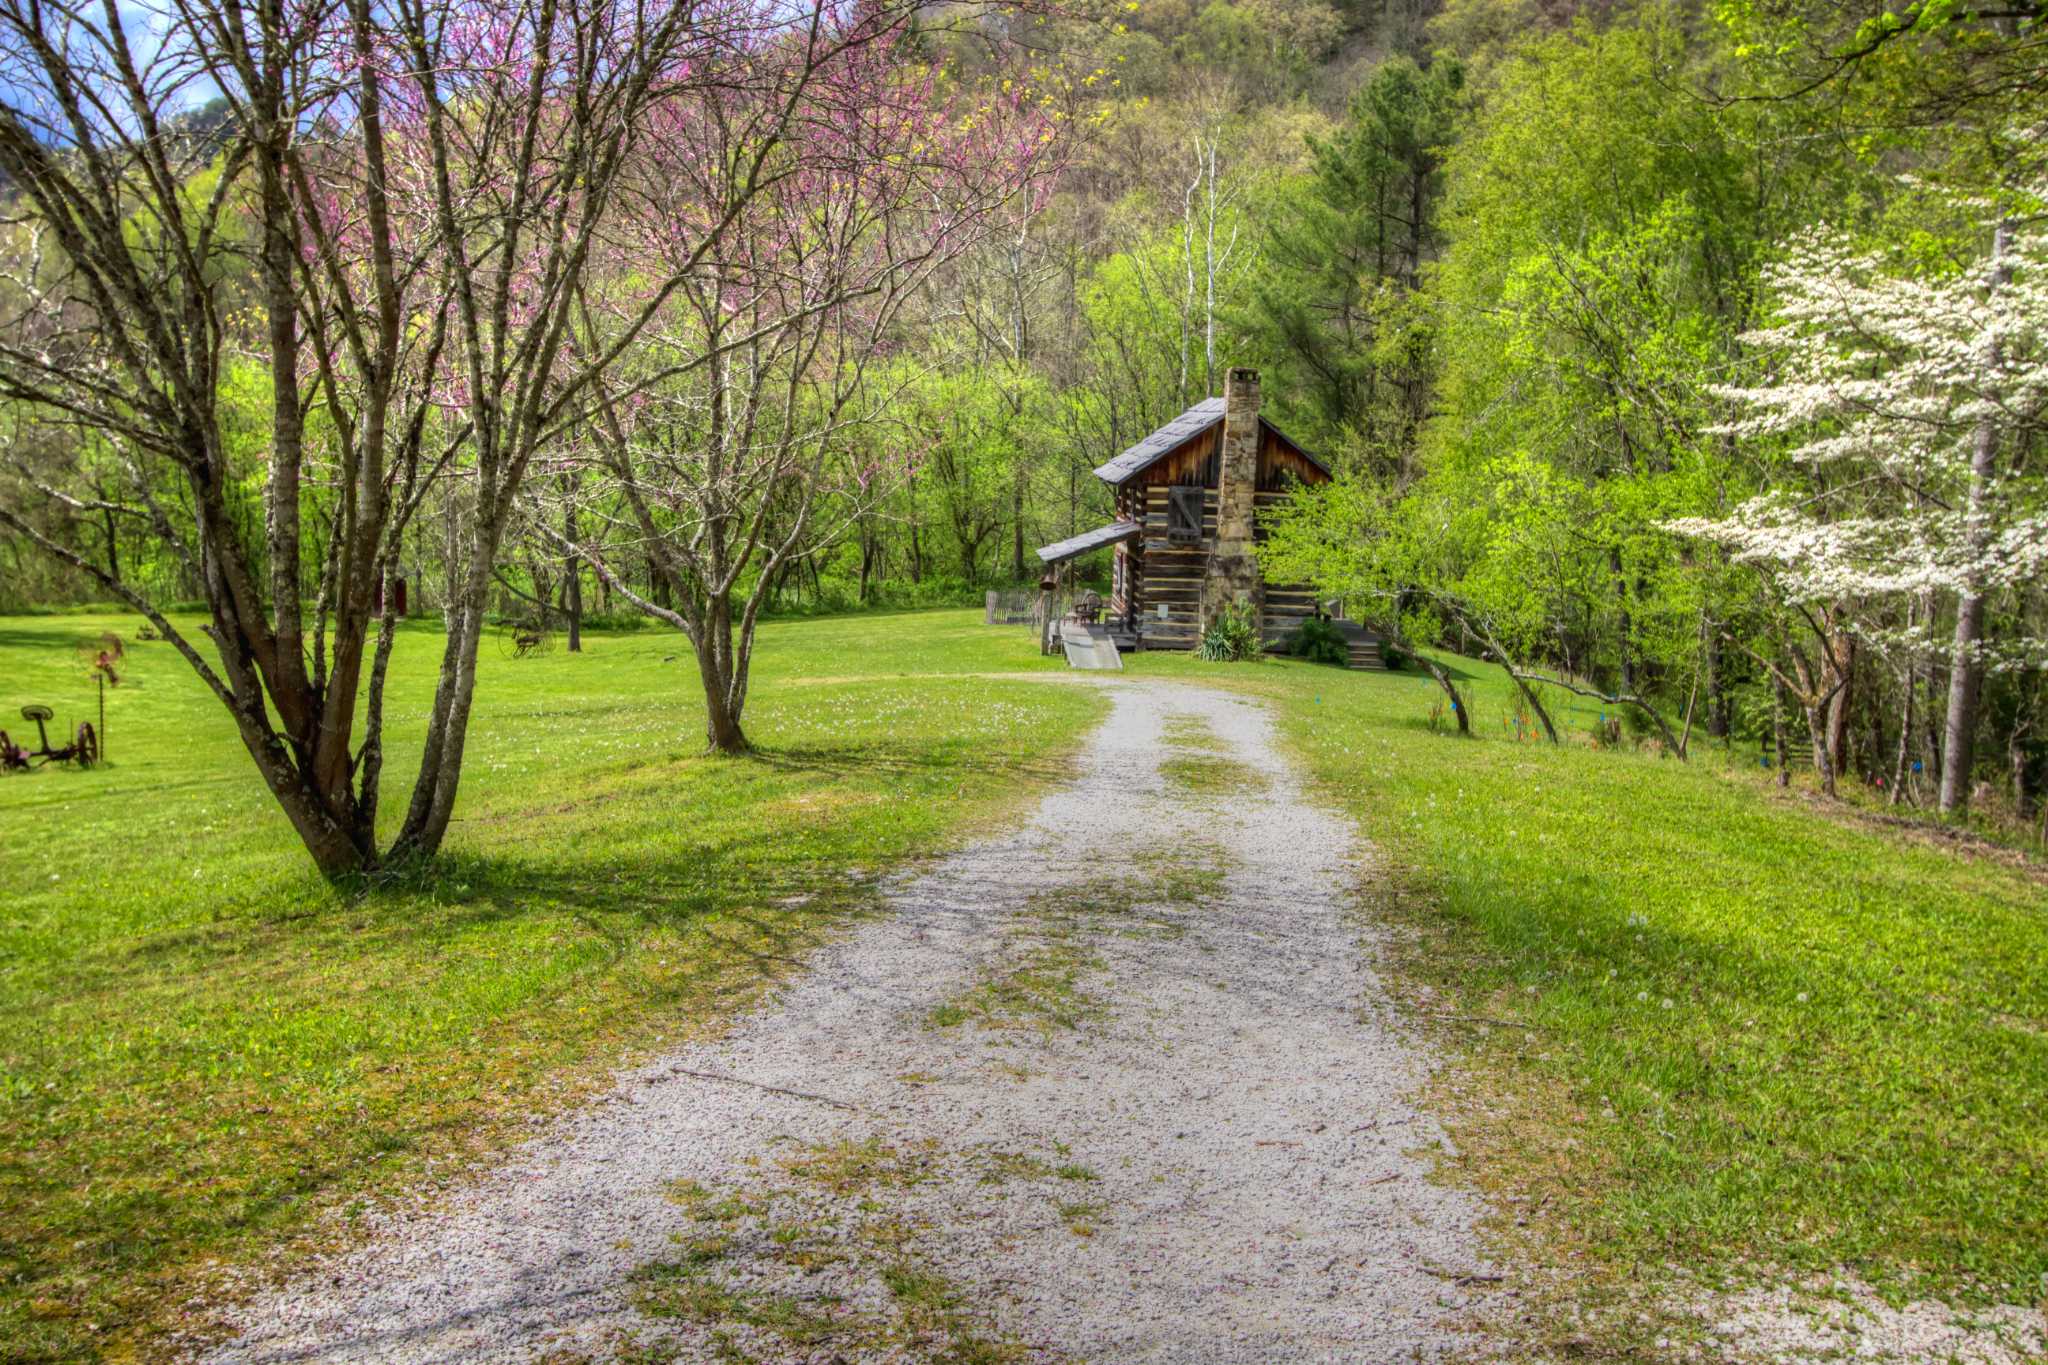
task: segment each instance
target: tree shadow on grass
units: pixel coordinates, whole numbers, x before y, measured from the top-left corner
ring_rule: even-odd
[[[766,830],[717,840],[680,840],[668,850],[574,862],[550,855],[466,852],[445,855],[408,888],[379,891],[366,898],[365,905],[390,912],[379,916],[382,930],[399,936],[453,938],[536,913],[569,914],[596,928],[628,918],[652,927],[678,931],[707,916],[731,914],[769,904],[788,909],[864,901],[872,895],[872,877],[856,881],[811,861],[788,859],[784,833]],[[423,892],[434,899],[434,912],[426,922],[410,916]]]
[[[879,903],[877,880],[781,855],[783,836],[764,830],[710,840],[686,840],[635,857],[568,860],[541,851],[459,852],[298,918],[228,920],[134,938],[77,966],[66,987],[73,1020],[89,1028],[140,1007],[155,1020],[108,1059],[151,1083],[150,1102],[176,1100],[168,1113],[137,1112],[126,1130],[88,1134],[109,1169],[143,1172],[109,1226],[130,1229],[101,1249],[74,1248],[102,1271],[130,1274],[176,1256],[189,1234],[215,1238],[231,1227],[264,1227],[368,1157],[420,1143],[459,1112],[440,1100],[403,1098],[407,1076],[445,1076],[473,1084],[461,1057],[495,1050],[476,1041],[488,1035],[535,1056],[534,1077],[551,1074],[640,1015],[670,1029],[731,1018],[804,961],[832,930]],[[281,1154],[236,1172],[233,1187],[213,1188],[208,1163],[221,1159],[208,1115],[234,1115]],[[47,1225],[75,1244],[110,1207],[68,1207],[66,1180],[46,1170]],[[52,1035],[9,1049],[23,1074],[63,1074],[77,1042]],[[0,1239],[0,1264],[34,1279],[59,1267],[42,1238]],[[341,1075],[377,1116],[360,1133],[328,1112],[323,1078]],[[136,1224],[188,1226],[123,1250]],[[300,1037],[293,1017],[324,1020],[325,1043]],[[502,976],[478,955],[507,949]]]
[[[88,641],[97,642],[103,632],[78,623],[71,618],[40,628],[12,626],[0,627],[0,649],[45,650],[59,663],[68,664],[75,658],[77,646]],[[124,644],[134,642],[132,632],[115,631],[123,636]]]
[[[449,849],[430,861],[372,880],[353,907],[376,922],[372,932],[450,938],[540,910],[565,911],[595,923],[623,916],[671,930],[706,916],[805,910],[812,914],[873,904],[881,871],[920,848],[870,843],[857,831],[826,824],[804,830],[798,820],[710,837],[685,827],[625,850],[609,847],[593,854],[576,849],[576,829],[558,831],[564,847],[544,827],[550,817],[514,811],[503,820],[537,820],[543,827],[512,850]],[[1072,776],[1065,761],[1043,756],[1023,760],[1001,749],[972,750],[961,742],[767,746],[715,762],[774,776],[766,801],[847,793],[857,798],[921,798],[935,795],[918,787],[918,779],[953,778],[982,787],[1007,780],[1035,792]],[[846,779],[911,779],[907,791],[877,791]],[[604,802],[631,802],[635,793],[602,793]],[[660,776],[640,764],[641,780]],[[622,820],[645,819],[644,812],[630,812]],[[591,802],[575,806],[588,817]]]
[[[1466,661],[1459,656],[1430,653],[1429,657],[1455,682],[1472,682],[1480,676],[1462,666]],[[1427,671],[1419,667],[1404,667],[1399,670],[1390,670],[1428,682],[1432,681]]]
[[[1004,777],[1033,786],[1072,775],[1065,760],[1047,755],[1025,760],[999,747],[973,751],[970,741],[956,740],[924,745],[812,745],[762,746],[728,761],[757,764],[780,773],[837,777],[851,775],[903,775],[946,771],[958,773],[962,778],[981,776]]]
[[[429,861],[387,870],[348,887],[329,887],[308,870],[292,868],[242,884],[213,919],[122,940],[94,966],[76,959],[69,966],[72,991],[118,988],[118,978],[135,970],[247,969],[249,957],[307,950],[334,936],[346,935],[348,955],[449,943],[492,925],[543,914],[570,913],[595,927],[623,916],[674,931],[703,916],[805,898],[834,904],[872,899],[872,878],[850,883],[836,865],[845,857],[867,862],[911,855],[916,848],[853,847],[792,823],[707,835],[682,823],[667,837],[642,839],[635,847],[583,848],[589,837],[649,816],[630,808],[592,828],[592,805],[632,805],[639,793],[601,790],[556,812],[517,809],[474,817],[470,825],[522,827],[506,848],[449,848]],[[949,775],[965,782],[1013,781],[1037,789],[1069,776],[1064,763],[1046,757],[1022,761],[1000,750],[966,751],[958,743],[888,745],[792,745],[717,761],[777,778],[766,799],[862,790],[845,779],[908,779],[908,796],[921,797],[920,780]],[[660,776],[641,765],[641,781]]]

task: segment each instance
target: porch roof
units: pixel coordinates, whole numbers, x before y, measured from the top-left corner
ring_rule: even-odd
[[[1100,547],[1120,542],[1138,535],[1142,528],[1139,522],[1121,520],[1037,549],[1037,555],[1047,564],[1059,563]]]

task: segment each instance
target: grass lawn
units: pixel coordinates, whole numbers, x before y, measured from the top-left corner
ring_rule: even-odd
[[[307,1211],[461,1165],[641,1047],[716,1027],[871,900],[878,873],[997,820],[1046,782],[1101,706],[1091,691],[976,675],[1042,667],[1026,631],[985,629],[970,612],[776,623],[764,631],[749,729],[765,751],[744,761],[700,758],[693,673],[665,632],[597,636],[586,656],[504,661],[488,643],[470,763],[449,854],[426,876],[345,898],[315,879],[214,704],[163,644],[136,647],[109,707],[109,768],[0,779],[10,893],[0,914],[0,1360],[144,1353],[212,1259],[241,1260],[308,1228]],[[1453,1051],[1435,1086],[1451,1112],[1465,1176],[1494,1193],[1545,1257],[1615,1283],[1674,1262],[1710,1274],[1850,1265],[1887,1288],[2031,1302],[2048,1267],[2048,886],[2024,870],[1832,820],[1775,793],[1739,761],[1669,759],[1515,741],[1506,680],[1465,661],[1479,739],[1433,731],[1429,681],[1280,662],[1211,666],[1181,655],[1136,655],[1131,673],[1199,680],[1265,695],[1322,792],[1357,818],[1388,864],[1365,890],[1399,935],[1392,986]],[[48,701],[69,729],[90,698],[72,641],[113,621],[37,617],[0,622],[0,709]],[[394,768],[417,738],[439,639],[415,627],[396,666]],[[1596,705],[1559,708],[1560,724],[1587,730]]]
[[[1368,675],[1292,662],[1207,666],[1186,656],[1135,655],[1132,672],[1218,680],[1275,699],[1288,737],[1329,799],[1353,814],[1396,871],[1368,894],[1400,931],[1397,986],[1460,1059],[1439,1082],[1469,1176],[1539,1228],[1561,1264],[1594,1264],[1620,1280],[1674,1262],[1706,1273],[1852,1266],[1883,1287],[2032,1304],[2048,1287],[2048,883],[2025,870],[1831,819],[1770,788],[1748,760],[1699,755],[1692,762],[1515,741],[1508,680],[1494,668],[1447,658],[1469,676],[1477,739],[1462,740],[1428,723],[1438,690],[1421,674]],[[1597,702],[1559,710],[1559,726],[1590,731]]]
[[[0,910],[0,1360],[145,1356],[215,1259],[241,1260],[310,1226],[309,1211],[460,1164],[579,1091],[637,1048],[714,1028],[800,961],[804,949],[871,901],[879,874],[1001,818],[1047,780],[1102,707],[1090,691],[971,675],[1041,666],[1024,631],[989,631],[969,612],[773,623],[762,630],[748,728],[763,752],[745,760],[703,758],[696,672],[676,635],[653,631],[592,636],[584,654],[509,661],[487,640],[458,819],[433,871],[351,897],[323,885],[264,791],[223,712],[165,643],[134,644],[130,618],[41,617],[0,619],[0,716],[34,700],[54,706],[64,736],[93,702],[74,642],[108,627],[131,639],[121,686],[108,694],[108,767],[0,778],[8,889]],[[401,814],[441,641],[431,624],[404,632],[393,666],[391,815]]]

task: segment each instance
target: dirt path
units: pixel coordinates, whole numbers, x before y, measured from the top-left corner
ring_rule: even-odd
[[[622,1077],[614,1096],[567,1119],[463,1194],[387,1218],[366,1247],[239,1311],[241,1338],[210,1357],[221,1361],[514,1359],[773,1360],[1387,1361],[1437,1358],[1464,1342],[1457,1327],[1488,1279],[1475,1247],[1473,1201],[1426,1178],[1440,1129],[1407,1101],[1425,1061],[1393,1017],[1347,902],[1359,852],[1343,823],[1306,802],[1257,705],[1193,687],[1122,682],[1071,783],[1014,836],[978,846],[899,886],[894,909],[820,953],[809,973],[721,1041],[683,1049]]]

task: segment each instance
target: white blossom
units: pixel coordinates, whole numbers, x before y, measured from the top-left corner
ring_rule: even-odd
[[[1930,591],[1983,593],[2038,579],[2048,567],[2048,493],[2039,474],[2015,476],[2012,454],[2048,414],[2048,233],[2038,221],[2012,231],[1996,277],[1991,261],[1948,275],[1912,275],[1847,249],[1825,228],[1799,238],[1765,280],[1778,302],[1775,322],[1743,338],[1768,358],[1765,382],[1714,389],[1738,410],[1718,431],[1767,454],[1783,449],[1762,492],[1723,517],[1669,522],[1668,529],[1719,544],[1735,561],[1762,569],[1792,602],[1882,601]],[[1974,525],[1968,512],[1973,444],[1986,425],[1998,435],[2002,462]],[[2004,641],[1993,665],[2048,661],[2048,643]]]

